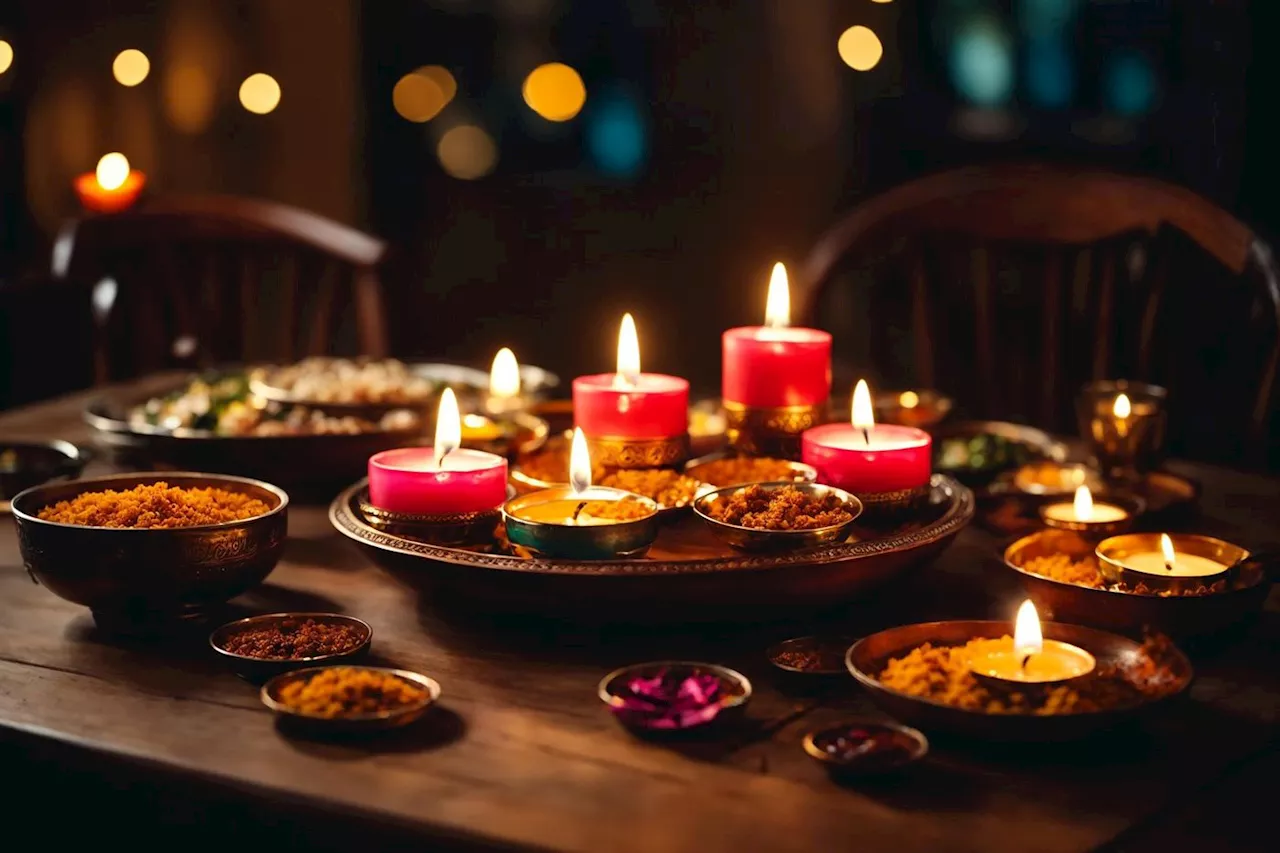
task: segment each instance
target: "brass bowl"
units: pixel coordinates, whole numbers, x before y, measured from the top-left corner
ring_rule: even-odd
[[[746,551],[790,551],[837,544],[847,539],[864,507],[857,496],[831,486],[783,481],[729,486],[699,494],[693,503],[694,512],[720,539],[735,548]],[[836,496],[850,515],[850,519],[840,524],[806,530],[774,530],[749,528],[718,521],[710,515],[711,505],[721,497],[728,497],[737,491],[755,484],[771,491],[791,486],[813,497]]]
[[[835,777],[844,778],[862,777],[891,773],[901,769],[923,758],[929,750],[929,743],[926,737],[916,729],[888,721],[868,719],[850,719],[838,724],[811,731],[804,738],[802,744],[805,753],[820,764]],[[913,744],[913,750],[894,761],[876,761],[870,755],[849,760],[829,752],[821,746],[825,741],[855,727],[890,731],[902,736]]]
[[[715,484],[701,478],[698,473],[698,469],[707,464],[730,458],[735,458],[740,455],[732,451],[724,450],[699,457],[686,463],[684,467],[684,474],[716,488],[747,485],[754,480],[741,483],[727,483]],[[792,474],[793,481],[799,483],[814,483],[817,479],[817,470],[812,466],[801,462],[789,460],[780,460],[786,462]]]
[[[73,479],[79,476],[90,458],[88,452],[69,442],[58,440],[40,442],[0,442],[0,509],[7,509],[8,501],[24,490],[51,480],[63,478]]]
[[[582,493],[574,493],[570,487],[557,487],[515,497],[505,503],[502,514],[508,538],[512,542],[549,557],[565,559],[603,560],[642,555],[652,545],[658,534],[658,505],[649,498],[616,489],[593,487]],[[650,510],[649,514],[641,518],[602,524],[577,526],[532,520],[521,516],[521,512],[544,502],[560,500],[636,500]]]
[[[321,666],[295,670],[276,676],[263,685],[260,692],[261,702],[274,712],[282,724],[318,734],[359,734],[398,728],[408,725],[420,719],[439,699],[442,690],[437,680],[413,671],[382,667],[357,666],[356,668],[393,675],[425,689],[428,697],[420,704],[388,711],[344,717],[323,717],[305,714],[291,708],[280,700],[280,693],[285,686],[300,680],[306,680],[330,667]]]
[[[945,419],[953,409],[954,401],[949,397],[931,389],[904,389],[900,391],[882,391],[875,394],[873,404],[876,420],[878,422],[928,429]],[[903,405],[903,397],[909,393],[915,395],[916,403],[912,406]],[[835,409],[837,411],[848,411],[850,406],[846,405]]]
[[[1062,553],[1077,561],[1095,555],[1096,543],[1070,531],[1044,530],[1025,536],[1008,546],[1004,552],[1004,565],[1018,574],[1025,592],[1033,601],[1042,617],[1129,634],[1137,634],[1147,628],[1178,638],[1219,635],[1243,622],[1262,608],[1270,589],[1263,567],[1249,562],[1243,565],[1235,586],[1220,592],[1198,595],[1158,595],[1072,584],[1032,572],[1025,567],[1032,559]]]
[[[1064,714],[993,714],[960,708],[934,700],[904,693],[884,685],[878,678],[888,660],[899,657],[926,643],[936,646],[959,646],[975,638],[996,638],[1013,633],[1011,622],[974,620],[922,623],[891,628],[868,636],[854,644],[846,653],[846,666],[876,704],[899,721],[922,730],[984,740],[1032,743],[1082,738],[1106,731],[1122,723],[1149,716],[1189,688],[1193,675],[1191,664],[1181,652],[1171,648],[1169,658],[1161,662],[1169,679],[1165,693],[1136,704],[1096,711]],[[1043,636],[1075,645],[1095,656],[1099,668],[1131,661],[1142,650],[1139,641],[1091,628],[1057,622],[1042,623]]]
[[[153,472],[117,475],[38,486],[20,493],[12,503],[24,564],[31,576],[63,599],[90,607],[100,626],[125,632],[147,632],[181,620],[195,618],[260,583],[272,571],[282,552],[287,532],[288,495],[275,485],[245,478],[190,472]],[[42,508],[90,491],[124,490],[161,481],[183,488],[212,487],[248,494],[265,502],[270,508],[266,514],[243,520],[181,528],[132,529],[81,526],[41,520],[37,516]]]
[[[259,683],[282,673],[297,669],[353,662],[368,652],[372,637],[372,627],[362,620],[340,614],[316,612],[283,612],[254,616],[226,623],[213,631],[209,637],[209,645],[238,675],[254,683]],[[338,653],[300,658],[258,658],[233,652],[227,648],[228,639],[242,632],[278,625],[288,620],[299,621],[312,620],[320,624],[345,625],[355,629],[362,639],[355,647]]]
[[[700,732],[741,718],[753,694],[751,682],[743,675],[735,670],[716,664],[687,661],[654,661],[621,667],[607,674],[598,684],[597,696],[611,710],[622,725],[635,732],[650,735],[676,735],[693,731]],[[725,694],[720,701],[721,709],[715,717],[705,723],[681,729],[664,729],[651,726],[641,717],[629,715],[621,710],[623,701],[619,694],[622,687],[628,679],[639,677],[651,677],[664,670],[673,673],[679,678],[706,672],[717,677]]]
[[[843,653],[855,640],[850,637],[825,637],[813,635],[797,637],[781,641],[769,647],[766,651],[766,655],[771,665],[789,678],[812,680],[834,677],[847,678],[847,672],[843,662]],[[842,649],[835,666],[826,668],[805,669],[788,664],[783,659],[786,653]]]
[[[1143,552],[1160,552],[1160,533],[1134,533],[1106,538],[1096,548],[1099,568],[1103,576],[1113,582],[1123,582],[1134,586],[1142,584],[1151,589],[1184,592],[1224,580],[1229,588],[1236,585],[1242,565],[1249,559],[1250,554],[1245,548],[1208,536],[1176,533],[1168,534],[1177,553],[1207,558],[1227,567],[1222,573],[1205,576],[1190,576],[1160,575],[1135,571],[1125,565],[1124,560],[1130,555]]]
[[[1110,504],[1118,507],[1126,513],[1124,517],[1110,521],[1084,521],[1059,519],[1051,517],[1048,512],[1049,506],[1067,501],[1057,500],[1043,504],[1038,509],[1039,517],[1046,527],[1074,532],[1095,540],[1099,540],[1122,533],[1130,529],[1146,509],[1146,501],[1135,495],[1111,495],[1104,492],[1094,494],[1095,502]]]
[[[1016,491],[1036,497],[1072,495],[1080,485],[1088,486],[1095,495],[1105,490],[1105,485],[1100,473],[1082,463],[1074,463],[1048,459],[1042,459],[1025,464],[1013,472],[1011,483]],[[1050,483],[1050,478],[1057,481]]]

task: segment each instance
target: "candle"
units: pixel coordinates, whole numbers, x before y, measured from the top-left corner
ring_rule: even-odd
[[[1153,468],[1158,462],[1164,438],[1164,418],[1163,403],[1167,392],[1157,386],[1118,380],[1092,383],[1083,390],[1078,402],[1081,433],[1088,443],[1100,467],[1107,476],[1122,479],[1130,477],[1135,473]]]
[[[779,263],[774,266],[768,291],[764,326],[740,327],[724,331],[722,338],[722,398],[732,404],[764,408],[821,405],[829,398],[831,387],[831,334],[820,330],[790,327],[789,289],[785,267]]]
[[[975,675],[1000,682],[1010,682],[1022,684],[1042,684],[1062,682],[1086,675],[1096,667],[1096,659],[1085,650],[1067,643],[1043,638],[1038,614],[1031,600],[1025,600],[1018,610],[1012,641],[1005,645],[993,640],[991,650],[975,653],[970,660],[970,667]]]
[[[851,423],[818,426],[804,432],[802,438],[802,461],[818,470],[818,482],[861,494],[907,491],[927,487],[931,473],[931,438],[927,432],[911,427],[875,424],[869,390],[865,381],[860,379],[854,392]]]
[[[480,451],[459,449],[462,429],[455,394],[446,387],[439,404],[434,446],[395,449],[379,453],[370,458],[368,465],[370,503],[390,512],[420,515],[449,515],[490,511],[501,505],[506,497],[507,463],[502,457]]]
[[[1081,485],[1076,489],[1073,502],[1069,503],[1061,502],[1048,505],[1043,509],[1043,517],[1059,521],[1090,523],[1102,523],[1120,521],[1130,514],[1118,505],[1102,502],[1094,503],[1089,486]]]
[[[518,361],[510,348],[503,347],[496,354],[492,363],[489,380],[489,392],[486,401],[486,409],[492,414],[506,414],[524,407],[524,402],[521,396],[521,381]]]
[[[1165,577],[1207,577],[1225,572],[1229,567],[1225,564],[1207,557],[1186,553],[1176,553],[1172,539],[1167,534],[1160,534],[1160,551],[1145,551],[1128,554],[1121,559],[1121,564],[1127,569],[1138,572]]]
[[[681,437],[687,432],[689,383],[680,377],[642,373],[636,327],[630,314],[625,314],[620,327],[616,373],[581,376],[573,381],[573,398],[575,422],[589,438],[642,440]]]
[[[99,160],[95,172],[78,175],[74,182],[74,188],[83,207],[87,210],[98,213],[115,213],[128,209],[135,202],[145,185],[145,176],[142,172],[131,170],[127,158],[122,154],[114,152],[105,155]]]

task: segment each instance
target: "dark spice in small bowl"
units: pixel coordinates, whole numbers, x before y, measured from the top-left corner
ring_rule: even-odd
[[[846,676],[845,653],[854,641],[850,638],[834,637],[805,636],[782,641],[769,648],[767,655],[772,665],[788,673],[819,676]]]
[[[304,667],[351,661],[368,650],[372,636],[372,628],[362,620],[340,614],[303,612],[269,614],[242,619],[219,627],[209,637],[210,646],[239,674],[252,681],[261,681],[283,672]]]
[[[804,748],[807,754],[825,765],[833,773],[853,775],[872,775],[896,770],[924,756],[928,750],[928,742],[918,730],[886,722],[854,720],[811,732],[804,739]]]

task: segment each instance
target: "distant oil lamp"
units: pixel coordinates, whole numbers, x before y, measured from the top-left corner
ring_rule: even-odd
[[[930,389],[908,390],[877,393],[874,402],[875,414],[878,420],[891,424],[923,428],[928,428],[942,421],[950,412],[953,406],[952,399]]]
[[[495,357],[490,374],[489,391],[481,412],[469,412],[462,417],[461,425],[463,446],[510,457],[534,452],[544,444],[550,429],[544,420],[524,411],[524,401],[520,394],[520,381],[519,366],[510,348],[502,348]]]
[[[581,429],[575,429],[571,445],[568,487],[552,487],[514,498],[506,503],[503,514],[509,541],[549,556],[570,559],[605,559],[642,554],[658,536],[657,505],[653,500],[623,490],[593,486],[591,482],[591,461],[585,437]]]
[[[1013,637],[983,643],[987,650],[976,652],[970,659],[970,667],[975,677],[989,686],[1008,685],[1049,685],[1058,684],[1088,675],[1096,666],[1096,659],[1088,652],[1074,645],[1051,639],[1044,639],[1038,614],[1034,605],[1029,599],[1022,603],[1017,613]]]
[[[81,204],[86,210],[96,213],[117,213],[128,209],[136,202],[146,183],[146,177],[142,172],[131,169],[127,158],[122,154],[115,152],[105,155],[100,159],[94,173],[81,174],[75,178],[73,185]]]
[[[512,350],[504,346],[496,354],[492,363],[489,380],[489,391],[485,403],[486,413],[493,415],[500,415],[522,410],[526,405],[521,393],[521,381],[519,364]]]
[[[1163,446],[1165,422],[1164,402],[1167,396],[1165,389],[1158,386],[1121,380],[1095,382],[1085,387],[1077,402],[1081,434],[1089,445],[1100,469],[1111,479],[1130,479],[1154,467],[1158,462]]]
[[[1144,508],[1144,503],[1138,498],[1117,498],[1096,502],[1088,485],[1081,485],[1076,488],[1072,502],[1061,501],[1047,504],[1040,508],[1040,517],[1047,527],[1068,530],[1100,538],[1116,534],[1127,528]]]

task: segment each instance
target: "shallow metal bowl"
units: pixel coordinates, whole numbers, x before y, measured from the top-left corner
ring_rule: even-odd
[[[858,777],[887,774],[901,769],[923,758],[929,750],[929,743],[926,737],[916,729],[888,721],[856,718],[811,731],[804,738],[802,744],[805,753],[827,769],[834,777]],[[855,727],[892,731],[902,735],[912,742],[914,749],[893,762],[885,761],[876,762],[859,757],[852,760],[843,759],[826,751],[820,744],[829,736],[838,736],[840,732],[847,731]]]
[[[7,501],[26,489],[55,479],[78,477],[90,458],[86,451],[69,442],[57,440],[42,442],[0,442],[0,509],[7,509]]]
[[[705,483],[714,488],[720,488],[746,485],[746,483],[734,483],[718,484],[710,483],[699,476],[698,469],[704,465],[724,459],[736,457],[740,455],[732,451],[718,451],[689,461],[684,467],[684,474]],[[787,462],[792,474],[793,481],[797,483],[814,483],[817,479],[817,470],[812,466],[798,461],[782,460]]]
[[[658,505],[649,498],[616,489],[593,487],[582,493],[576,493],[569,487],[556,487],[512,498],[503,506],[502,515],[509,540],[548,557],[569,559],[604,560],[641,555],[652,545],[658,534]],[[640,518],[605,524],[576,526],[527,519],[521,512],[541,503],[558,500],[606,501],[635,500],[644,505],[650,514]]]
[[[366,654],[372,641],[372,627],[362,620],[341,614],[317,612],[281,612],[250,617],[226,623],[213,631],[209,637],[209,645],[238,675],[252,682],[259,683],[286,671],[351,662]],[[360,635],[361,641],[350,649],[337,653],[301,658],[259,658],[238,654],[227,649],[227,642],[234,636],[246,631],[269,628],[290,620],[298,622],[312,620],[321,624],[350,626]]]
[[[648,662],[624,666],[609,673],[598,684],[597,695],[623,725],[636,732],[652,735],[676,735],[686,732],[704,730],[711,726],[718,726],[741,717],[753,694],[753,688],[748,678],[737,671],[721,665],[701,662],[664,660]],[[662,729],[646,725],[643,718],[620,713],[624,701],[619,695],[627,680],[639,677],[652,677],[664,670],[680,678],[705,673],[717,676],[725,693],[720,701],[721,710],[714,718],[702,724],[682,729]]]
[[[847,539],[863,509],[862,502],[854,495],[830,486],[806,483],[795,483],[786,481],[729,486],[700,494],[693,503],[694,512],[720,539],[735,548],[746,551],[790,551],[840,543]],[[789,487],[797,489],[812,497],[823,497],[831,493],[840,500],[844,508],[851,516],[849,520],[840,524],[806,530],[774,530],[749,528],[720,521],[711,516],[710,509],[715,501],[753,485],[760,486],[770,491]]]
[[[1178,576],[1164,576],[1139,572],[1127,567],[1124,562],[1129,555],[1144,552],[1160,552],[1160,533],[1145,532],[1113,536],[1100,542],[1096,550],[1100,572],[1109,580],[1134,585],[1143,584],[1150,588],[1174,591],[1193,590],[1204,585],[1225,581],[1229,588],[1237,585],[1241,569],[1250,557],[1249,551],[1226,541],[1208,536],[1178,533],[1168,534],[1177,552],[1206,558],[1227,566],[1226,570],[1216,575],[1192,577]]]
[[[399,669],[356,665],[355,668],[393,675],[423,688],[428,695],[420,704],[377,713],[333,718],[303,714],[280,701],[281,690],[287,685],[302,680],[306,680],[330,667],[313,667],[286,672],[271,679],[261,688],[260,699],[284,724],[318,734],[357,734],[404,727],[420,719],[438,700],[441,694],[440,684],[434,679],[420,673]]]
[[[128,474],[41,485],[20,493],[12,503],[24,565],[33,578],[64,599],[90,607],[101,626],[122,631],[146,630],[178,620],[201,616],[208,608],[225,602],[261,582],[275,566],[282,552],[287,530],[288,495],[275,485],[245,478],[189,472],[152,472]],[[37,517],[42,508],[87,492],[128,489],[163,481],[181,488],[214,487],[250,495],[267,503],[267,513],[244,520],[182,528],[139,529],[94,527],[41,520]]]

